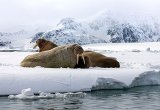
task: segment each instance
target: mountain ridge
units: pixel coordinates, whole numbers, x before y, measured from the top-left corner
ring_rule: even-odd
[[[152,22],[152,24],[142,23],[133,24],[128,22],[121,22],[111,17],[105,16],[101,16],[103,17],[98,17],[98,18],[88,22],[81,22],[75,19],[71,18],[65,18],[63,19],[58,23],[56,28],[50,31],[42,33],[44,34],[38,37],[40,38],[42,36],[47,39],[57,43],[58,44],[63,44],[76,43],[81,44],[100,43],[109,43],[107,42],[116,43],[121,43],[140,42],[156,42],[160,41],[160,32],[157,31],[160,30],[160,24],[156,23],[157,22]],[[38,38],[37,35],[36,33],[36,37]],[[33,38],[35,39],[34,35]]]
[[[60,20],[56,27],[52,28],[51,27],[49,31],[44,30],[40,30],[32,31],[32,34],[24,30],[19,31],[14,33],[4,33],[0,32],[0,46],[4,46],[9,45],[17,47],[16,45],[20,42],[21,43],[21,47],[27,47],[27,48],[39,38],[43,37],[44,38],[53,42],[59,45],[73,44],[76,43],[82,45],[96,43],[120,43],[141,42],[159,42],[160,40],[160,23],[156,21],[152,20],[144,21],[142,22],[134,21],[134,23],[130,21],[126,21],[118,20],[118,18],[114,17],[111,15],[107,13],[102,13],[92,19],[82,21],[74,18],[65,18]]]

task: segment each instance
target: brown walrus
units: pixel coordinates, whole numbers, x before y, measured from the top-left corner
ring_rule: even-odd
[[[84,57],[88,56],[86,57],[88,57],[89,60],[87,60],[85,61],[85,65],[90,65],[90,67],[96,67],[111,68],[119,68],[120,67],[120,63],[115,59],[117,58],[109,57],[105,56],[99,53],[91,51],[84,51],[83,53]],[[84,59],[88,59],[87,58],[86,58]]]
[[[31,55],[29,55],[26,57],[24,59],[21,63],[20,65],[23,67],[34,67],[39,66],[49,68],[58,68],[62,67],[65,68],[69,67],[70,68],[74,68],[77,63],[78,65],[79,57],[80,55],[83,59],[83,48],[80,46],[76,44],[72,44],[74,45],[62,46],[56,47],[50,50],[41,52]]]
[[[50,41],[46,40],[42,38],[40,40],[39,38],[36,42],[35,46],[32,48],[36,48],[38,45],[39,49],[39,53],[40,52],[52,49],[53,48],[57,47],[57,45]]]
[[[75,68],[81,68],[96,67],[111,68],[111,67],[114,68],[119,68],[120,66],[120,64],[115,58],[111,57],[107,57],[99,53],[91,51],[85,51],[83,52],[84,58],[84,59],[83,60],[81,55],[79,58],[80,62],[77,64],[76,64]],[[43,51],[50,50],[50,48],[55,48],[55,46],[50,45],[50,43],[47,45],[46,45],[44,49],[43,50]],[[46,43],[43,43],[45,45],[47,42],[47,40],[43,39],[44,42],[46,41]],[[85,62],[86,62],[84,65],[83,61],[85,58]],[[42,50],[40,46],[38,46],[40,48],[38,49]],[[39,38],[37,41],[41,42],[40,41]],[[37,43],[37,42],[35,43],[38,45]],[[51,42],[51,43],[55,44],[52,42]],[[51,46],[48,46],[49,45]]]

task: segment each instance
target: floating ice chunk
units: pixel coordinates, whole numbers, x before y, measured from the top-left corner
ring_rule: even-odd
[[[39,96],[36,96],[40,99],[49,99],[56,98],[56,95],[54,94],[41,92],[40,91]]]
[[[15,99],[28,100],[33,100],[38,98],[34,96],[26,96],[22,94],[17,94],[19,95],[9,95],[8,98],[11,99]]]
[[[92,88],[92,90],[97,90],[110,89],[121,89],[128,88],[128,86],[124,83],[114,79],[110,78],[98,78],[96,82],[96,86],[95,84]]]
[[[56,98],[66,98],[66,95],[64,94],[59,93],[55,93]]]
[[[76,97],[82,98],[85,97],[86,93],[81,92],[73,93],[57,93],[53,94],[49,93],[40,92],[39,95],[34,95],[34,94],[31,89],[32,88],[26,88],[28,89],[23,89],[21,92],[21,94],[15,95],[9,95],[8,98],[11,99],[15,99],[28,100],[43,99],[57,99],[55,98],[60,99],[62,99]]]
[[[74,97],[84,98],[86,95],[87,94],[82,92],[78,92],[76,93],[65,93],[65,94],[67,98]]]
[[[26,88],[28,89],[23,89],[21,92],[21,94],[15,95],[9,95],[9,97],[7,98],[14,99],[37,99],[37,97],[35,97],[33,92],[32,92],[31,88]]]
[[[143,86],[149,86],[160,85],[160,71],[156,71],[158,70],[154,71],[151,71],[145,72],[141,74],[133,80],[130,86],[130,87]]]
[[[26,88],[28,89],[24,89],[21,91],[22,95],[27,96],[33,96],[34,94],[31,89],[32,88]]]

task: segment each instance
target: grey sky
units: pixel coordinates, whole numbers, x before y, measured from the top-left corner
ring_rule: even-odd
[[[25,25],[46,24],[51,24],[56,25],[59,21],[61,19],[67,17],[71,17],[79,19],[83,19],[93,15],[103,10],[108,10],[118,15],[119,17],[131,15],[141,15],[141,16],[145,15],[149,16],[158,17],[160,16],[160,0],[0,0],[0,32],[5,31],[9,28],[20,25]]]

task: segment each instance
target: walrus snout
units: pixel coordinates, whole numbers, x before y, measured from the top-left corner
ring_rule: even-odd
[[[33,48],[33,49],[37,47],[37,46],[41,46],[39,47],[43,46],[43,44],[47,41],[44,39],[38,39],[35,43],[34,47]]]
[[[77,57],[77,65],[79,62],[79,57],[82,56],[82,58],[85,65],[85,61],[83,53],[84,51],[82,47],[76,44],[74,46],[74,53]]]
[[[81,54],[77,54],[77,65],[79,62],[79,57],[82,56],[83,62],[85,65],[85,61],[83,53]]]
[[[35,46],[34,44],[33,48],[34,49],[38,46],[41,41],[41,39],[39,39],[35,42]]]

